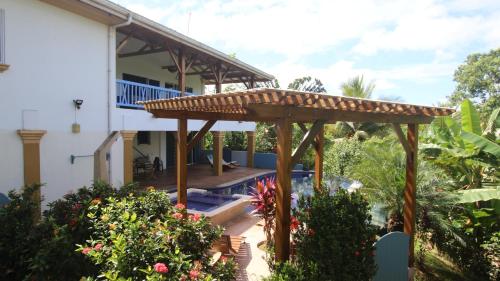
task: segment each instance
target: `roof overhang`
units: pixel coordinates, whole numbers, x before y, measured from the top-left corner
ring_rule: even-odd
[[[125,22],[131,14],[132,20],[130,25],[119,27],[117,31],[131,36],[149,43],[154,47],[151,51],[120,55],[118,56],[126,56],[146,54],[168,51],[167,45],[172,49],[177,49],[182,48],[184,52],[197,57],[197,59],[206,63],[222,68],[225,74],[223,83],[251,82],[263,82],[273,80],[273,76],[265,72],[217,50],[167,27],[129,10],[119,5],[107,0],[39,0],[108,25],[114,25]],[[205,69],[205,72],[200,71],[199,75],[205,80],[205,84],[214,84],[215,80],[213,77],[211,69]]]
[[[146,110],[158,118],[172,118],[177,119],[182,118],[204,120],[217,120],[273,122],[279,119],[286,118],[293,122],[311,122],[322,120],[331,123],[339,121],[358,122],[421,124],[430,123],[437,116],[446,116],[452,114],[455,110],[448,108],[423,106],[392,102],[362,99],[305,92],[275,89],[260,88],[243,91],[220,94],[183,97],[170,99],[142,102]]]

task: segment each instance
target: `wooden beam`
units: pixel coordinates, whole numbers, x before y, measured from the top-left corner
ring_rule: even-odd
[[[413,267],[414,263],[414,241],[416,217],[416,189],[418,148],[418,124],[408,124],[407,137],[408,144],[410,151],[406,158],[406,180],[404,194],[404,232],[410,236],[409,251],[409,267]]]
[[[314,122],[312,126],[309,130],[304,136],[301,142],[298,147],[294,150],[291,161],[291,167],[294,167],[302,157],[307,149],[313,142],[315,138],[322,129],[326,121],[322,120],[318,120]]]
[[[208,120],[210,121],[206,121],[202,128],[196,133],[188,144],[187,147],[187,151],[191,151],[194,147],[205,135],[213,126],[216,122],[216,120]]]
[[[195,54],[193,55],[191,55],[191,57],[185,69],[185,72],[189,71],[189,69],[194,65],[192,64],[196,61],[197,55]]]
[[[171,48],[169,44],[167,44],[167,49],[170,56],[176,67],[179,72],[180,68],[180,65],[178,61],[178,59],[175,55],[174,51]]]
[[[407,139],[406,139],[402,130],[400,124],[398,124],[392,123],[393,128],[399,140],[405,151],[407,155],[411,153],[411,150],[408,143]]]
[[[321,190],[323,175],[323,170],[324,148],[324,126],[322,126],[316,137],[314,142],[315,158],[315,179],[314,186],[316,191],[317,191]]]
[[[219,176],[221,176],[223,172],[223,167],[222,163],[223,157],[223,148],[224,132],[218,131],[214,131],[212,132],[213,136],[213,165],[214,175]]]
[[[176,143],[177,156],[176,161],[177,188],[177,202],[183,204],[187,207],[187,133],[187,119],[178,119],[178,123]]]
[[[277,151],[276,174],[276,182],[277,186],[276,193],[276,215],[275,244],[275,260],[279,262],[283,262],[289,259],[290,253],[290,221],[291,199],[291,166],[292,136],[292,122],[287,118],[283,118],[277,121]]]
[[[113,144],[116,142],[120,135],[119,131],[113,131],[103,142],[96,150],[94,153],[94,181],[100,181],[110,183],[109,178],[108,168],[106,156],[109,152]]]
[[[136,56],[145,55],[162,52],[168,51],[166,50],[168,49],[161,47],[159,48],[158,48],[147,50],[141,50],[134,52],[127,53],[123,54],[119,54],[118,57],[121,58]]]
[[[121,49],[125,46],[131,36],[131,34],[127,34],[125,38],[121,41],[119,43],[116,48],[116,53],[119,53]]]
[[[178,85],[180,93],[181,98],[185,95],[186,83],[186,57],[183,49],[179,49],[178,57],[177,62],[179,67],[178,72]]]

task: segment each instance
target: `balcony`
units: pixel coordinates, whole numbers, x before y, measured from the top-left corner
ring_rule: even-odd
[[[171,89],[133,82],[122,80],[116,80],[117,90],[117,107],[140,109],[144,109],[142,105],[137,104],[137,102],[142,101],[146,101],[160,99],[166,99],[178,97],[180,96],[180,91],[173,89]],[[191,93],[186,93],[186,95],[194,95]]]

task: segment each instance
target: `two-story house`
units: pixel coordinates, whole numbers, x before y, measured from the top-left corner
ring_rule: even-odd
[[[251,89],[256,83],[274,79],[269,74],[107,0],[0,0],[0,193],[34,182],[45,183],[42,193],[46,202],[53,201],[69,191],[92,183],[97,173],[101,171],[99,178],[105,179],[117,186],[133,180],[133,160],[145,154],[151,161],[158,157],[166,170],[175,163],[175,143],[176,121],[169,119],[155,119],[135,102],[143,100],[172,98],[184,95],[202,95],[206,85],[214,85],[218,93],[224,83],[242,83]],[[211,131],[254,131],[256,124],[248,122],[216,122]],[[193,132],[201,129],[202,121],[190,121],[187,128]],[[100,155],[105,163],[94,160],[98,148],[110,148]]]

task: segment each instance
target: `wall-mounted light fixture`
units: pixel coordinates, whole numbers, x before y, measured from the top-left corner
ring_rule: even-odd
[[[83,104],[83,100],[81,99],[74,99],[73,102],[76,108],[76,109],[80,109],[82,104]]]

